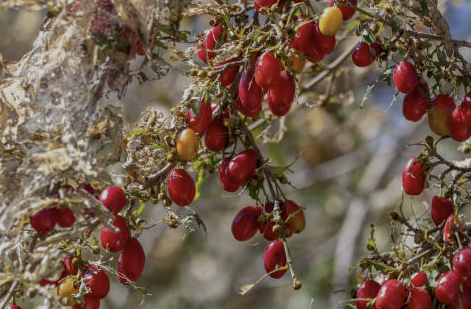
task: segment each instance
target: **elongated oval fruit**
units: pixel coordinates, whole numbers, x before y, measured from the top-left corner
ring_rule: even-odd
[[[55,212],[56,220],[58,225],[64,228],[70,227],[75,223],[76,219],[74,214],[72,210],[68,207],[64,207],[64,209],[57,209],[56,214]]]
[[[245,109],[250,110],[261,110],[261,104],[263,97],[263,90],[257,84],[253,79],[254,73],[253,69],[245,69],[242,74],[241,79],[239,85],[238,93],[240,101],[240,103]]]
[[[286,228],[287,228],[294,233],[300,233],[305,229],[306,223],[304,212],[302,208],[294,202],[290,200],[288,200],[284,202],[284,211],[287,215],[287,219],[285,223]]]
[[[263,89],[267,89],[274,84],[276,79],[279,74],[281,67],[280,62],[276,58],[274,54],[268,52],[261,55],[256,64],[255,69],[254,79],[258,86]]]
[[[420,82],[419,81],[415,89],[404,97],[403,106],[403,115],[407,120],[415,122],[420,120],[427,112],[431,105],[429,101],[429,89],[427,84]]]
[[[244,241],[248,240],[253,237],[258,230],[258,223],[259,225],[258,219],[262,212],[260,207],[254,206],[246,206],[239,211],[233,220],[231,228],[232,233],[235,239],[239,241]]]
[[[313,42],[315,49],[321,53],[325,54],[329,54],[332,53],[335,47],[336,41],[335,36],[328,36],[324,35],[321,33],[319,25],[318,25],[314,23],[313,26]]]
[[[142,247],[139,241],[135,238],[131,238],[124,248],[120,255],[119,260],[118,274],[118,278],[123,276],[133,282],[137,281],[140,276],[141,275],[145,265],[145,255]]]
[[[447,219],[445,222],[445,226],[443,228],[443,238],[444,242],[454,242],[456,241],[453,231],[451,227],[452,224],[455,224],[455,215],[453,212]]]
[[[212,117],[212,113],[211,104],[203,98],[199,105],[199,110],[196,114],[191,108],[188,109],[188,113],[187,118],[188,126],[192,129],[197,133],[201,133],[205,131],[211,122]]]
[[[169,196],[173,202],[180,206],[187,206],[193,202],[196,191],[195,185],[193,180],[189,174],[185,170],[181,169],[172,169],[169,173],[167,179],[167,184]]]
[[[284,62],[284,68],[286,71],[290,71],[295,73],[299,73],[302,72],[305,66],[306,62],[306,57],[302,55],[296,53],[290,52],[288,56],[289,56],[289,63],[288,61]]]
[[[448,136],[450,133],[450,119],[452,114],[455,109],[455,105],[454,100],[450,95],[446,94],[439,94],[432,102],[432,108],[429,109],[428,114],[428,118],[429,126],[432,131],[438,135],[443,136]]]
[[[85,282],[86,286],[90,289],[90,296],[100,299],[104,298],[108,293],[110,288],[110,284],[109,279],[107,275],[102,268],[96,265],[91,264],[87,266],[84,270],[84,274]]]
[[[420,161],[416,158],[411,158],[408,162],[402,173],[402,178],[403,188],[406,194],[411,195],[420,195],[424,189],[424,187],[426,176],[422,171],[422,165]]]
[[[404,304],[407,295],[407,291],[403,284],[399,281],[395,279],[391,279],[386,281],[382,284],[380,289],[376,297],[376,309],[400,309]]]
[[[55,208],[49,208],[43,209],[38,212],[34,215],[30,217],[30,223],[34,230],[35,229],[38,233],[42,234],[46,234],[52,230],[53,230],[57,221],[56,220],[56,214],[57,208],[53,207]]]
[[[457,251],[454,255],[453,260],[453,268],[461,278],[464,285],[465,285],[469,288],[471,285],[471,249],[468,247],[463,247]]]
[[[294,79],[292,75],[286,71],[282,71],[278,76],[273,86],[269,88],[267,95],[267,102],[270,109],[274,115],[279,116],[284,116],[289,111],[290,107],[295,95],[296,88]]]
[[[286,266],[286,262],[287,263],[285,250],[283,242],[279,241],[272,241],[267,247],[265,251],[264,259],[264,263],[266,271],[270,277],[275,278],[280,278],[286,273],[287,269],[271,272],[278,268]]]
[[[332,36],[336,34],[341,27],[343,22],[343,16],[342,12],[339,8],[335,7],[326,7],[320,17],[319,21],[319,25],[320,31],[323,35],[328,36]]]
[[[416,68],[410,62],[403,60],[398,63],[395,68],[393,74],[393,78],[396,86],[399,91],[403,93],[408,93],[412,91],[416,86],[418,82]]]
[[[185,161],[190,161],[194,159],[197,155],[199,146],[199,141],[195,131],[191,128],[187,128],[182,131],[179,136],[177,142],[177,154],[179,158]]]
[[[219,172],[219,177],[221,185],[225,191],[230,192],[235,192],[241,187],[231,182],[228,178],[226,174],[227,171],[227,167],[231,159],[232,158],[226,157],[221,162]]]
[[[370,65],[373,61],[375,56],[373,54],[370,49],[370,45],[368,43],[364,42],[360,42],[356,47],[352,54],[352,60],[355,65],[359,67],[365,67]]]
[[[434,196],[432,200],[431,207],[431,217],[433,221],[437,227],[439,225],[447,219],[453,212],[453,206],[452,202],[448,199],[444,197]]]
[[[249,149],[240,153],[231,159],[227,167],[226,173],[228,180],[235,184],[240,186],[246,183],[248,179],[254,175],[257,165],[258,157],[256,153],[253,149]]]
[[[343,20],[348,20],[352,18],[355,13],[355,9],[349,7],[345,5],[339,5],[338,7],[341,11],[342,12]],[[354,6],[357,6],[357,0],[348,0],[348,2]],[[335,6],[334,0],[330,0],[328,6],[331,7]]]
[[[224,124],[223,116],[218,114],[211,123],[206,131],[205,136],[205,145],[207,149],[216,152],[223,150],[227,145],[229,139],[229,135],[228,128]]]
[[[101,193],[99,198],[100,202],[114,214],[118,214],[124,207],[126,203],[126,197],[123,191],[120,187],[112,186],[105,188]]]
[[[62,305],[71,306],[75,304],[75,300],[74,295],[78,295],[79,291],[78,287],[79,285],[73,277],[67,277],[61,280],[60,280],[57,286],[57,294],[59,297]]]
[[[435,291],[435,295],[438,301],[442,303],[447,305],[451,305],[458,300],[461,290],[460,291],[461,279],[459,274],[452,270],[447,272],[441,276],[437,283]]]
[[[373,280],[366,280],[362,285],[358,291],[357,296],[356,298],[361,299],[365,299],[367,298],[374,299],[378,293],[380,289],[381,285],[377,282]],[[360,300],[356,301],[356,308],[359,309],[367,309],[367,304],[368,302],[364,300]]]
[[[291,47],[297,52],[301,54],[306,54],[312,44],[312,39],[314,35],[313,31],[314,31],[313,24],[314,26],[314,21],[310,20],[301,20],[299,23],[299,27],[292,42],[291,43]]]
[[[452,113],[450,119],[450,137],[455,140],[461,142],[467,140],[471,135],[471,125],[466,122],[466,106],[461,105],[456,107]]]
[[[117,252],[123,249],[127,242],[129,238],[129,229],[124,218],[120,216],[116,216],[115,220],[112,224],[112,226],[119,230],[115,232],[111,229],[105,226],[101,229],[100,234],[101,242],[103,247],[111,252]]]
[[[430,295],[428,291],[424,288],[423,288],[416,287],[409,290],[410,296],[409,296],[407,309],[428,309],[432,308],[432,300]]]

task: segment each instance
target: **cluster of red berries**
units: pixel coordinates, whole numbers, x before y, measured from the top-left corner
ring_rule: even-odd
[[[428,111],[428,121],[430,129],[439,136],[448,136],[457,141],[466,141],[471,135],[471,93],[466,94],[460,106],[456,107],[453,97],[448,94],[439,94],[433,101],[429,97],[429,89],[427,84],[418,80],[418,74],[414,65],[407,61],[403,60],[397,64],[394,70],[393,77],[396,86],[399,91],[406,94],[403,103],[403,114],[406,119],[414,122],[419,121]]]

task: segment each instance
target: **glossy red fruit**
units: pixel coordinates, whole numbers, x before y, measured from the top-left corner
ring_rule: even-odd
[[[471,125],[466,122],[467,116],[463,115],[466,113],[466,106],[461,105],[456,107],[451,115],[450,120],[450,137],[455,140],[461,142],[467,140],[471,135]]]
[[[461,278],[463,282],[467,287],[471,286],[471,249],[467,247],[463,247],[455,253],[453,260],[453,268],[455,271]]]
[[[222,73],[220,80],[222,86],[227,87],[225,86],[230,86],[234,81],[235,77],[236,77],[239,70],[239,66],[232,66],[228,68]],[[232,62],[240,60],[238,59],[240,58],[235,58],[217,65],[214,67],[218,67],[226,64]]]
[[[78,270],[76,266],[72,263],[72,258],[69,256],[64,256],[66,257],[62,258],[61,262],[64,267],[64,271],[65,271],[61,276],[65,277],[71,275],[76,275],[78,274]]]
[[[265,267],[267,273],[269,273],[280,267],[285,267],[287,262],[286,259],[286,255],[283,242],[279,241],[272,241],[267,247],[265,251],[264,259],[264,263]],[[279,270],[274,272],[270,274],[270,277],[275,278],[280,278],[286,273],[287,269]]]
[[[123,249],[127,242],[129,238],[129,229],[124,218],[120,216],[116,216],[115,221],[111,225],[119,230],[118,232],[115,232],[111,229],[105,226],[101,230],[100,234],[101,242],[103,247],[111,252],[117,252]]]
[[[455,109],[455,105],[454,100],[450,95],[446,94],[439,94],[432,102],[432,107],[433,108],[429,109],[428,116],[429,126],[432,131],[437,134],[443,136],[448,136],[450,133],[450,119],[452,114]]]
[[[235,104],[235,108],[244,115],[248,117],[257,117],[261,111],[262,109],[262,104],[260,104],[252,108],[249,108],[243,105],[240,100],[241,99],[237,98]]]
[[[7,308],[9,309],[22,309],[20,306],[16,305],[12,305]]]
[[[73,212],[69,207],[65,207],[64,209],[57,209],[56,213],[55,214],[58,225],[64,228],[71,227],[74,223],[76,220],[75,216]]]
[[[409,288],[414,287],[423,287],[427,282],[427,276],[425,272],[423,271],[421,271],[411,276],[411,283],[409,287]]]
[[[135,238],[131,238],[126,245],[120,255],[119,260],[118,278],[123,275],[128,279],[133,282],[137,281],[141,274],[144,268],[145,262],[145,255],[142,247],[139,241]]]
[[[411,158],[408,162],[403,171],[402,176],[402,180],[403,188],[406,194],[411,195],[420,195],[424,189],[424,187],[426,176],[422,171],[422,166],[421,162],[419,162],[417,158]]]
[[[72,307],[72,309],[98,309],[100,306],[100,299],[95,298],[88,295],[85,295],[84,298],[84,305],[82,306],[81,304],[77,304]]]
[[[304,212],[302,208],[294,202],[290,200],[284,201],[284,208],[283,210],[287,217],[285,223],[285,227],[294,233],[301,233],[305,229],[306,223]]]
[[[242,74],[241,79],[239,85],[238,93],[240,101],[240,103],[245,109],[250,110],[261,110],[261,104],[263,97],[263,90],[257,84],[253,79],[254,71],[251,69],[245,69]]]
[[[445,242],[455,242],[455,238],[453,234],[453,231],[450,225],[453,223],[454,224],[455,215],[453,212],[447,219],[445,223],[445,225],[443,229],[443,238]]]
[[[255,68],[254,80],[259,87],[263,89],[267,89],[274,84],[277,77],[280,73],[281,67],[280,62],[276,58],[274,54],[267,52],[258,58]]]
[[[34,230],[35,229],[38,233],[42,234],[46,234],[52,230],[54,229],[56,222],[56,213],[57,209],[55,208],[47,208],[41,210],[34,215],[30,217],[30,223]]]
[[[386,281],[382,284],[380,289],[376,297],[376,309],[400,309],[404,304],[407,294],[406,288],[404,286],[401,282],[395,279],[391,279]]]
[[[467,309],[471,308],[471,290],[467,288],[464,289],[464,290],[460,295],[457,301],[451,305],[450,304],[449,309]]]
[[[280,117],[286,115],[290,108],[295,95],[296,88],[294,78],[289,72],[285,71],[279,73],[273,86],[269,88],[267,95],[267,102],[269,107],[273,114]]]
[[[341,10],[343,16],[343,20],[348,20],[352,18],[355,13],[355,10],[345,5],[341,5],[337,7]],[[357,6],[357,0],[349,0],[348,2],[354,6]],[[333,1],[335,0],[330,0],[328,6],[330,7],[332,7],[337,4]]]
[[[307,56],[307,60],[311,62],[311,63],[315,63],[322,60],[323,59],[325,55],[317,50],[312,43],[310,46],[309,45],[306,52]]]
[[[256,10],[261,13],[264,14],[266,13],[266,8],[270,8],[279,0],[257,0],[254,2],[255,8]]]
[[[412,91],[416,86],[418,81],[416,68],[409,62],[403,60],[397,64],[394,70],[393,77],[396,86],[399,91],[403,93],[408,93]]]
[[[415,89],[404,97],[403,106],[403,115],[407,120],[415,122],[420,120],[427,112],[431,105],[429,101],[429,89],[427,84],[420,82],[419,81]]]
[[[373,61],[375,56],[374,55],[370,49],[370,45],[368,43],[364,42],[360,42],[356,47],[352,54],[352,60],[355,65],[359,67],[365,67],[370,65]]]
[[[406,309],[431,309],[432,307],[432,300],[430,295],[428,291],[424,288],[420,288],[416,287],[409,290],[410,294],[408,302]]]
[[[228,180],[235,184],[240,186],[246,183],[248,179],[254,175],[256,167],[257,167],[258,157],[256,153],[253,149],[249,149],[240,153],[230,160],[227,167],[226,173]]]
[[[259,230],[262,235],[266,240],[271,241],[275,240],[280,237],[282,237],[281,231],[276,233],[272,230],[275,225],[275,222],[269,220],[265,223],[259,222]],[[283,222],[287,222],[288,218],[288,214],[285,210],[284,202],[280,201],[280,215]],[[273,212],[274,208],[274,203],[271,202],[264,205],[264,212],[268,214]],[[288,238],[292,236],[293,232],[286,224],[285,226],[285,237]]]
[[[471,91],[464,96],[464,97],[460,106],[462,107],[461,110],[462,108],[461,112],[463,120],[466,124],[471,125]]]
[[[433,221],[437,226],[439,225],[447,219],[453,212],[453,206],[452,202],[448,199],[444,197],[434,196],[432,200],[431,209],[431,216]]]
[[[258,223],[259,225],[258,219],[262,212],[260,207],[254,206],[246,206],[239,211],[235,217],[232,223],[231,230],[233,235],[236,240],[241,241],[246,241],[254,236],[258,229]]]
[[[124,207],[126,203],[126,197],[123,191],[120,187],[115,186],[111,186],[106,188],[101,192],[101,193],[99,198],[100,202],[114,214],[118,214]]]
[[[168,180],[167,184],[169,196],[173,202],[180,206],[187,206],[193,202],[196,191],[194,182],[190,175],[186,171],[182,169],[172,169],[168,175]]]
[[[230,192],[236,192],[239,188],[239,186],[231,182],[227,177],[227,167],[231,159],[232,158],[226,157],[221,162],[219,172],[219,177],[221,185],[225,191]]]
[[[457,301],[461,292],[460,288],[461,284],[461,279],[459,275],[454,271],[448,271],[439,278],[435,291],[435,296],[437,300],[445,304],[451,305]]]
[[[205,135],[205,145],[207,149],[216,152],[223,150],[227,145],[229,139],[229,135],[228,130],[224,123],[223,117],[220,115],[215,117],[207,129]]]
[[[374,56],[374,58],[379,57],[382,49],[381,43],[379,39],[380,38],[377,38],[377,42],[371,43],[369,44],[370,48],[370,51],[372,51]]]
[[[366,280],[362,285],[358,291],[356,298],[359,299],[365,298],[364,299],[370,298],[368,299],[374,299],[378,293],[380,289],[381,285],[377,282],[373,280]],[[356,301],[356,308],[359,309],[367,309],[367,301]]]
[[[319,52],[323,54],[328,54],[332,53],[335,47],[336,41],[335,36],[326,36],[321,33],[320,29],[318,24],[314,23],[313,24],[313,42],[315,49]]]
[[[199,110],[195,113],[192,108],[189,108],[187,118],[188,126],[193,129],[196,133],[200,133],[204,132],[211,123],[212,115],[211,104],[203,98],[199,105]]]
[[[291,43],[291,47],[297,52],[303,54],[307,54],[309,50],[310,46],[313,46],[312,41],[314,34],[314,21],[300,20],[300,26],[295,35],[295,37]]]
[[[96,265],[91,264],[87,266],[84,270],[84,274],[85,282],[86,286],[90,289],[90,296],[100,299],[104,298],[108,293],[110,288],[110,284],[109,279],[107,275],[102,268]]]

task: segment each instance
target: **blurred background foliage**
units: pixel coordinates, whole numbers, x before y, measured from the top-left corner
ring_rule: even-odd
[[[252,203],[245,191],[231,194],[221,190],[217,174],[209,176],[203,185],[202,196],[192,206],[202,218],[208,230],[206,235],[202,228],[191,226],[172,229],[165,225],[160,225],[144,232],[140,239],[146,251],[146,266],[138,284],[147,288],[148,297],[140,308],[191,308],[254,309],[309,308],[312,300],[312,308],[339,308],[341,299],[347,299],[349,292],[357,283],[357,273],[348,271],[365,253],[371,222],[375,225],[380,249],[389,250],[389,212],[397,208],[402,198],[400,175],[407,160],[421,151],[420,147],[409,145],[425,139],[430,133],[425,119],[418,123],[407,122],[402,116],[402,93],[394,101],[395,89],[382,82],[375,83],[380,72],[374,65],[367,68],[353,68],[347,60],[345,69],[336,74],[328,104],[324,107],[304,107],[315,102],[295,106],[285,119],[286,131],[282,141],[263,145],[263,150],[275,165],[284,166],[292,164],[293,173],[289,178],[293,187],[286,186],[287,196],[306,208],[307,228],[302,234],[293,236],[289,241],[295,268],[304,286],[300,291],[292,291],[289,274],[280,280],[266,279],[243,297],[237,293],[243,285],[253,282],[264,275],[263,254],[267,242],[260,236],[244,243],[238,242],[232,237],[230,227],[233,218],[240,208]],[[174,73],[158,81],[149,81],[143,84],[133,80],[121,102],[112,92],[106,99],[123,105],[127,127],[130,131],[143,111],[150,106],[166,111],[179,102],[183,91],[190,81],[187,77]],[[31,48],[46,12],[29,12],[18,10],[0,11],[0,52],[5,60],[18,60]],[[471,1],[440,1],[454,38],[470,40],[471,26]],[[110,294],[101,303],[101,308],[128,308],[139,305],[143,299],[142,293],[124,286],[113,279]],[[438,190],[431,187],[422,196],[405,198],[404,205],[408,214],[419,217],[427,213],[429,200]],[[207,29],[210,16],[181,20],[181,27],[191,31],[192,36]],[[440,151],[448,158],[461,159],[465,155],[457,151],[458,143],[450,140],[441,144]],[[160,205],[146,205],[146,216],[154,223],[166,216]],[[344,40],[323,62],[328,63],[357,40],[353,34]],[[365,103],[361,104],[367,88],[371,83],[376,85],[367,96]],[[325,93],[326,82],[317,86],[313,91]],[[318,6],[325,6],[327,1],[322,1]]]

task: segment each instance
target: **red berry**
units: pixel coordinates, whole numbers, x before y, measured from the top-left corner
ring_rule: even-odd
[[[308,46],[306,53],[308,55],[307,60],[308,60],[313,63],[315,63],[322,60],[323,59],[325,55],[317,50],[314,46],[315,45],[312,45]]]
[[[429,89],[427,84],[420,82],[419,81],[415,89],[404,97],[403,106],[403,115],[407,120],[415,122],[420,120],[430,107],[431,105],[429,101]]]
[[[433,221],[437,226],[439,225],[449,217],[453,212],[453,206],[452,202],[448,199],[444,197],[434,196],[432,200],[431,209],[431,216]]]
[[[411,158],[408,162],[402,173],[402,180],[403,188],[406,194],[411,195],[420,195],[424,189],[424,185],[426,176],[422,171],[422,165],[417,158]]]
[[[273,230],[274,225],[275,227],[275,222],[271,221],[266,222],[268,223],[259,223],[259,230],[262,235],[266,240],[271,241],[275,240],[280,237],[282,237],[281,231],[276,234]],[[279,203],[281,219],[285,222],[287,222],[289,214],[285,210],[284,203],[280,201]],[[274,203],[270,202],[264,206],[264,213],[272,213],[274,209]],[[293,232],[286,224],[285,226],[285,237],[288,238],[292,236]]]
[[[53,230],[56,223],[56,213],[57,209],[55,208],[47,208],[41,210],[34,215],[30,217],[30,221],[31,225],[38,233],[42,234],[46,234],[52,230]]]
[[[85,295],[84,298],[84,305],[82,306],[79,304],[74,305],[72,308],[73,309],[99,309],[100,305],[100,299],[92,297],[88,295]]]
[[[61,277],[65,277],[71,275],[76,275],[78,274],[78,270],[74,264],[72,262],[72,258],[69,256],[64,256],[66,257],[62,258],[61,262],[65,269],[64,271],[65,271],[61,276]]]
[[[120,187],[112,186],[105,188],[101,193],[99,198],[100,202],[114,214],[118,214],[124,207],[126,203],[126,197],[123,191]]]
[[[296,88],[294,78],[288,71],[284,71],[279,73],[273,86],[269,88],[267,95],[267,102],[269,107],[273,114],[280,117],[286,115],[290,108],[295,95]]]
[[[229,137],[228,129],[224,124],[223,115],[218,115],[211,123],[207,129],[205,135],[205,145],[207,149],[216,152],[223,150],[227,145]]]
[[[235,108],[244,115],[248,117],[257,117],[261,111],[262,109],[262,104],[260,104],[252,108],[249,108],[243,105],[240,100],[239,98],[236,99]]]
[[[343,20],[348,20],[352,18],[355,13],[355,10],[345,5],[341,5],[337,7],[341,10],[343,16]],[[357,0],[349,0],[348,2],[354,6],[357,6]],[[334,0],[330,0],[328,6],[330,7],[334,6]]]
[[[294,202],[288,199],[284,204],[284,208],[283,210],[287,217],[287,219],[285,222],[285,227],[294,233],[300,233],[305,229],[306,223],[304,212],[302,208]]]
[[[129,234],[129,229],[124,218],[120,216],[116,216],[115,221],[111,225],[118,229],[118,232],[115,232],[111,229],[105,226],[101,230],[100,234],[101,242],[103,247],[111,252],[117,252],[123,249],[127,242],[129,238],[130,232]]]
[[[194,182],[190,175],[186,171],[182,169],[172,169],[168,175],[168,181],[167,183],[169,196],[173,202],[180,206],[187,206],[193,202],[196,191]]]
[[[211,122],[212,117],[212,113],[211,104],[203,98],[200,103],[199,107],[199,111],[195,114],[192,108],[189,108],[187,118],[188,126],[193,129],[197,133],[201,133],[205,131]]]
[[[449,309],[467,309],[471,308],[471,290],[470,290],[466,288],[464,290],[460,295],[457,301],[451,305],[450,304]]]
[[[89,184],[84,182],[74,188],[74,191],[84,190],[90,194],[96,197],[98,197],[96,190]]]
[[[231,159],[232,158],[226,157],[221,162],[219,172],[219,177],[221,185],[225,191],[232,192],[236,192],[239,188],[239,186],[231,182],[227,177],[227,167]]]
[[[240,153],[230,160],[227,167],[226,173],[228,180],[235,184],[240,186],[246,183],[248,179],[254,175],[257,165],[258,157],[256,153],[253,149],[249,149]]]
[[[287,262],[285,250],[283,242],[279,241],[272,241],[267,247],[265,251],[264,259],[264,263],[267,274],[268,272],[272,278],[280,278],[286,273],[287,269],[281,270],[276,271],[272,273],[269,273],[280,267],[285,267]]]
[[[336,41],[335,36],[327,36],[322,34],[320,30],[319,25],[315,23],[313,23],[313,32],[312,30],[313,38],[313,43],[316,50],[320,53],[324,54],[328,54],[332,53],[335,47]]]
[[[258,223],[259,225],[258,219],[261,214],[261,208],[256,206],[247,206],[240,210],[235,217],[232,223],[231,230],[233,235],[236,240],[240,241],[244,241],[249,239],[254,236],[258,229]]]
[[[110,287],[110,283],[107,275],[102,268],[96,265],[91,264],[87,266],[84,270],[84,274],[85,282],[86,286],[90,289],[90,296],[100,299],[104,298],[108,294]]]
[[[267,13],[266,12],[266,8],[270,8],[279,0],[256,0],[254,4],[257,11],[263,14]]]
[[[233,83],[236,76],[239,71],[239,66],[232,66],[228,68],[222,73],[220,80],[221,84],[223,87],[229,86]],[[228,61],[219,64],[215,66],[216,68],[223,65],[232,62],[237,61],[241,58],[236,57]]]
[[[453,223],[454,224],[455,215],[453,212],[447,219],[445,223],[445,225],[443,229],[443,238],[445,242],[455,242],[455,237],[454,239],[453,231],[450,225]]]
[[[7,308],[9,309],[22,309],[20,306],[16,305],[12,305]]]
[[[253,77],[254,73],[252,69],[245,69],[242,74],[241,79],[239,84],[238,93],[241,105],[247,110],[253,111],[254,110],[261,110],[261,104],[263,97],[263,90],[258,86],[256,82],[254,82]],[[249,117],[254,117],[253,115]]]
[[[121,253],[119,258],[118,279],[121,277],[120,281],[123,282],[123,275],[128,279],[133,282],[137,281],[141,274],[143,270],[145,263],[145,255],[142,247],[139,241],[135,238],[131,238],[126,245]]]
[[[372,43],[368,44],[370,45],[370,50],[372,49],[374,57],[375,58],[379,56],[380,54],[382,49],[380,40],[377,37],[377,42]]]
[[[467,247],[464,247],[457,251],[454,256],[453,261],[453,268],[455,271],[461,278],[464,284],[468,286],[471,286],[471,249]]]
[[[281,68],[280,63],[272,53],[267,52],[261,56],[258,60],[256,64],[255,69],[254,79],[258,86],[263,89],[267,89],[275,83],[277,76],[279,76]]]
[[[308,53],[310,46],[314,46],[313,45],[312,39],[314,35],[314,21],[302,20],[300,22],[300,27],[296,33],[295,37],[291,43],[291,47],[297,52],[303,54]]]
[[[361,299],[369,298],[370,299],[374,299],[378,293],[380,289],[381,285],[377,282],[373,280],[366,280],[360,288],[357,294],[356,298]],[[360,301],[356,301],[356,308],[359,309],[366,309],[367,307],[367,301],[362,301],[358,300]]]
[[[435,291],[435,295],[437,300],[445,304],[450,305],[457,301],[461,292],[460,288],[461,284],[461,279],[459,275],[454,271],[448,271],[439,278]]]
[[[73,212],[69,207],[65,207],[64,209],[57,209],[56,213],[55,214],[57,223],[62,227],[64,228],[71,227],[74,223],[76,220],[75,216]]]
[[[403,93],[408,93],[412,91],[416,86],[418,81],[416,68],[410,62],[406,61],[400,61],[396,66],[394,70],[393,77],[396,86],[399,91]]]
[[[461,105],[456,107],[451,115],[450,120],[450,137],[455,140],[461,142],[467,140],[471,135],[471,125],[466,122],[467,118],[467,115],[465,116],[466,111],[464,110],[468,107]]]
[[[406,288],[404,286],[401,282],[395,279],[391,279],[386,281],[382,284],[380,289],[376,297],[376,309],[398,309],[402,308],[406,298],[407,294]]]
[[[356,47],[352,54],[352,60],[355,65],[359,67],[365,67],[370,65],[373,61],[375,56],[374,55],[371,51],[370,49],[370,45],[368,43],[364,42],[360,42]]]
[[[464,96],[464,98],[461,104],[461,112],[463,120],[466,124],[471,125],[471,91]]]
[[[411,278],[411,283],[409,286],[409,288],[414,287],[423,287],[427,282],[427,276],[425,272],[424,271],[420,271],[420,272],[414,274]]]
[[[410,294],[408,302],[406,309],[428,309],[432,308],[432,301],[431,297],[429,293],[426,289],[416,287],[409,290]]]

